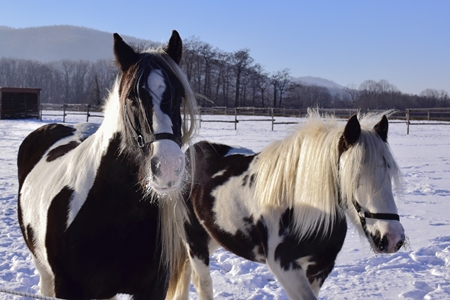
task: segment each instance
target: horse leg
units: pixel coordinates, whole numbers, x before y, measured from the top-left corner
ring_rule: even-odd
[[[41,263],[33,256],[32,255],[32,259],[35,266],[39,273],[40,277],[39,286],[40,290],[40,294],[46,296],[51,297],[55,297],[54,284],[54,274],[50,272],[48,272],[47,268],[43,267]]]
[[[283,287],[290,299],[313,300],[317,299],[318,293],[318,288],[313,289],[306,275],[305,271],[300,265],[296,265],[292,264],[287,269],[285,266],[281,266],[280,261],[270,258],[272,259],[267,259],[267,264],[270,269],[280,283]]]
[[[192,277],[193,283],[195,287],[200,300],[213,300],[213,288],[212,279],[210,275],[209,257],[202,259],[194,256],[189,255],[190,259],[190,262],[192,266]]]

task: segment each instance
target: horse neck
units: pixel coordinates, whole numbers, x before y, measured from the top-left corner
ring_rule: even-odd
[[[125,128],[122,113],[122,108],[120,103],[119,88],[119,82],[120,81],[116,80],[111,93],[106,101],[103,109],[104,115],[104,119],[101,125],[96,133],[96,137],[97,143],[107,145],[113,136],[118,133],[124,132]]]

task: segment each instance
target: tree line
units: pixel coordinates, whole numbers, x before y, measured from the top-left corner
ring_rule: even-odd
[[[267,71],[251,57],[249,48],[229,53],[213,47],[195,37],[184,39],[184,49],[182,67],[195,93],[199,95],[198,99],[201,106],[215,106],[238,107],[246,106],[265,107],[304,108],[308,107],[337,108],[383,109],[392,108],[396,109],[446,107],[450,106],[450,99],[447,92],[427,89],[418,95],[404,94],[392,84],[385,80],[366,80],[358,86],[350,86],[339,92],[331,92],[326,87],[302,84],[293,80],[289,69],[284,69],[271,73]],[[95,62],[64,60],[46,63],[30,60],[10,58],[0,58],[0,86],[41,88],[41,103],[80,103],[100,105],[106,97],[119,71],[111,60],[99,60]],[[145,45],[136,45],[138,49]]]

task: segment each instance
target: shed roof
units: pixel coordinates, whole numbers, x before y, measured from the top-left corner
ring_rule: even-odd
[[[27,88],[9,87],[0,87],[0,92],[4,92],[21,93],[38,93],[42,90],[39,88]]]

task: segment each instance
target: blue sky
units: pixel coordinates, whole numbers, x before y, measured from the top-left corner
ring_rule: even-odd
[[[169,38],[172,29],[178,30],[182,38],[195,37],[223,51],[232,52],[246,48],[250,49],[250,55],[270,73],[288,68],[293,76],[316,76],[331,80],[344,86],[357,86],[365,80],[387,80],[403,92],[417,94],[428,88],[450,92],[450,0],[366,0],[350,1],[342,0],[290,1],[202,0],[177,1],[167,0],[151,1],[147,0],[109,1],[81,0],[74,1],[52,0],[27,1],[17,0],[0,0],[0,25],[18,28],[52,25],[73,25],[163,42]]]

